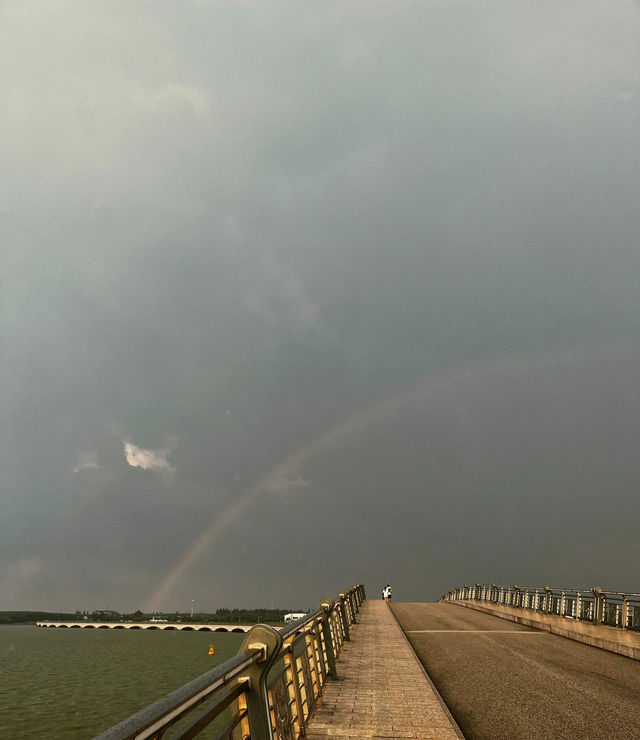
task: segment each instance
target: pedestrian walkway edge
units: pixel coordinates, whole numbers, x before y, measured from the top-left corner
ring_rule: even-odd
[[[452,605],[465,607],[520,624],[542,630],[576,641],[636,660],[640,660],[640,647],[611,639],[607,639],[608,634],[596,635],[580,631],[561,617],[547,614],[538,616],[535,612],[531,613],[527,612],[522,615],[513,613],[514,609],[507,612],[497,605],[488,606],[483,604],[460,601],[454,602],[444,602]],[[596,628],[606,630],[615,628],[603,626]]]
[[[401,626],[395,614],[391,605],[386,603],[394,619],[396,624],[415,659],[427,681],[431,687],[445,714],[449,720],[453,729],[461,740],[465,740],[464,736],[454,717],[443,699],[424,666],[417,655],[407,636]]]

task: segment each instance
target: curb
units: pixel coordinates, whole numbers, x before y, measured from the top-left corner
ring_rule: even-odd
[[[415,659],[432,689],[442,708],[450,722],[453,729],[461,740],[465,740],[464,736],[456,721],[425,668],[415,652],[407,636],[401,626],[391,606],[387,601],[387,605],[393,617],[398,628]]]

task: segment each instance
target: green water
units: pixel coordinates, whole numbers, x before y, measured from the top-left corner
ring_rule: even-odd
[[[90,738],[236,654],[244,635],[228,633],[162,631],[75,629],[41,629],[31,626],[0,626],[0,738],[8,740],[83,740]],[[211,642],[215,648],[215,657],[207,654]]]

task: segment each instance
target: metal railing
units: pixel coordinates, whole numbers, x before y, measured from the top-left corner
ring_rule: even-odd
[[[640,631],[640,594],[605,591],[598,587],[590,589],[560,589],[547,586],[541,587],[505,586],[476,584],[453,589],[441,597],[440,601],[476,600],[539,612],[591,623],[598,625],[606,625],[619,628]]]
[[[317,609],[279,630],[266,625],[256,625],[246,635],[237,655],[97,736],[96,740],[185,740],[196,737],[206,729],[206,737],[218,740],[296,740],[304,735],[313,707],[322,693],[326,680],[337,677],[336,660],[345,640],[350,640],[350,629],[366,597],[364,585],[358,584],[339,594],[336,600],[322,599]]]

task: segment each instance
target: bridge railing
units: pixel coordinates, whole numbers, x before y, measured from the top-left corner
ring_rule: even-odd
[[[96,740],[185,740],[196,737],[206,729],[206,738],[233,740],[248,738],[255,740],[296,740],[304,735],[313,707],[322,694],[326,681],[337,677],[336,660],[344,641],[350,639],[350,629],[366,597],[364,585],[357,584],[338,594],[337,599],[323,598],[315,610],[279,630],[266,625],[256,625],[246,635],[237,655],[97,736]]]
[[[640,631],[640,594],[605,591],[598,587],[590,589],[562,589],[549,587],[499,586],[495,584],[477,584],[470,586],[466,585],[452,590],[441,597],[440,601],[477,600],[570,618],[576,620],[626,629]]]

